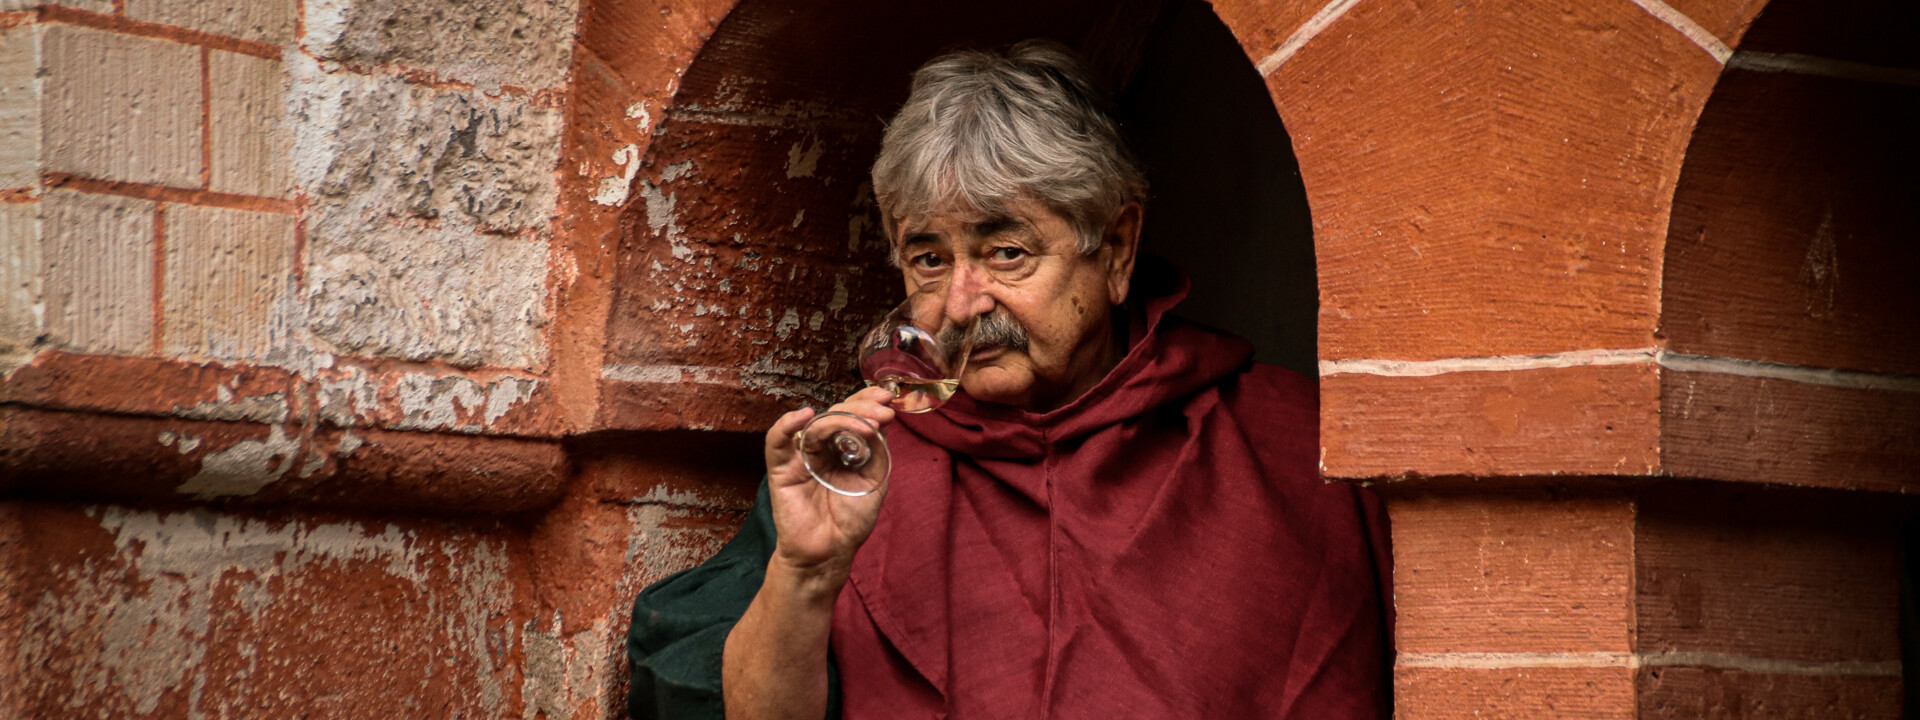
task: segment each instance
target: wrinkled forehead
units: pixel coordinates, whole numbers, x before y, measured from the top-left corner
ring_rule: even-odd
[[[902,213],[892,218],[889,241],[897,246],[904,237],[929,232],[937,227],[956,224],[965,225],[975,225],[995,219],[1015,217],[1015,213],[1007,201],[997,198],[970,198],[959,196],[953,196],[939,199],[925,206],[913,208],[904,208]]]

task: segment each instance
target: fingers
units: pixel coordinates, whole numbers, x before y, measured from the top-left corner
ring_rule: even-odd
[[[873,423],[882,429],[894,419],[895,411],[889,404],[894,397],[892,393],[884,388],[872,387],[862,390],[850,396],[843,402],[830,409],[836,412],[845,412],[859,416]]]
[[[792,462],[795,456],[793,438],[815,415],[812,408],[802,408],[782,415],[769,429],[765,439],[765,460],[770,477],[778,481],[783,473],[779,472],[782,467]]]
[[[766,465],[770,480],[776,488],[806,481],[808,477],[798,466],[799,460],[794,443],[796,434],[817,415],[811,408],[802,408],[783,415],[770,427],[766,435],[764,448]],[[831,411],[852,414],[873,424],[875,428],[884,428],[894,420],[895,412],[889,405],[894,395],[885,388],[865,388],[832,407]]]

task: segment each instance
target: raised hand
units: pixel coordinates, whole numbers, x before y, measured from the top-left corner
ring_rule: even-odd
[[[855,552],[872,532],[885,491],[884,485],[872,493],[856,497],[836,493],[815,482],[804,467],[794,437],[816,414],[809,408],[784,414],[767,432],[765,450],[773,517],[779,538],[773,559],[803,574],[831,578],[833,583],[843,582]],[[883,429],[893,421],[895,412],[888,404],[894,396],[884,388],[864,388],[830,410],[853,414]]]

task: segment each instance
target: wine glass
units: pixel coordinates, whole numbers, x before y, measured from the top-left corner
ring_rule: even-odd
[[[899,412],[920,413],[936,409],[956,392],[967,355],[971,352],[971,318],[950,318],[946,311],[948,285],[943,281],[926,283],[864,335],[859,345],[859,367],[869,386],[884,387],[895,395],[890,405]],[[795,437],[804,465],[812,478],[830,491],[849,496],[863,496],[878,490],[888,478],[891,458],[879,429],[863,417],[843,412],[825,412],[812,419]]]

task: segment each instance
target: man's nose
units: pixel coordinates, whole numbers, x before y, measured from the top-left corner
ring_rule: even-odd
[[[992,311],[996,302],[986,294],[986,278],[984,272],[970,263],[964,261],[955,264],[950,276],[948,294],[946,302],[946,314],[953,320],[966,322]]]

